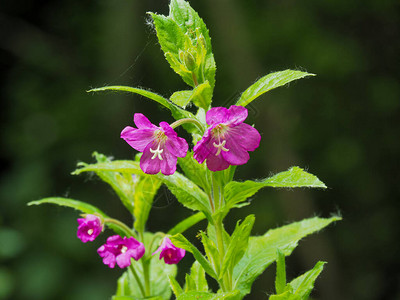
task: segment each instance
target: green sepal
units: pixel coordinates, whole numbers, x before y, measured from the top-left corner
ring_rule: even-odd
[[[242,93],[240,98],[236,103],[236,105],[245,106],[247,105],[263,94],[271,90],[284,85],[292,81],[303,78],[309,76],[315,76],[315,74],[300,71],[290,70],[278,71],[280,72],[271,73],[265,76],[258,80],[248,88]]]

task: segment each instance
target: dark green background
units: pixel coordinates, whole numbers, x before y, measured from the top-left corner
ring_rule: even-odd
[[[317,73],[317,77],[301,80],[268,93],[249,106],[250,115],[247,122],[254,123],[262,135],[262,142],[247,165],[238,168],[237,178],[261,178],[296,165],[306,168],[329,186],[329,190],[264,190],[255,196],[252,205],[232,212],[227,219],[227,229],[232,230],[234,222],[250,213],[256,213],[256,222],[253,234],[262,234],[268,229],[316,215],[325,217],[339,212],[345,220],[303,241],[286,263],[289,280],[313,267],[318,260],[329,261],[312,294],[319,299],[400,299],[399,250],[399,175],[400,63],[399,59],[400,23],[399,2],[395,0],[368,1],[320,0],[287,1],[223,0],[194,1],[190,2],[204,19],[210,31],[217,67],[214,106],[229,106],[256,79],[270,72],[291,68]],[[131,124],[134,111],[145,113],[154,123],[172,120],[168,112],[139,97],[113,94],[88,95],[84,92],[91,87],[118,84],[145,87],[168,97],[175,91],[187,88],[164,60],[153,30],[147,23],[146,11],[168,14],[168,1],[92,0],[47,1],[5,0],[0,3],[1,124],[0,233],[0,299],[109,299],[115,289],[115,280],[121,273],[120,269],[110,270],[103,264],[95,251],[105,239],[105,234],[92,243],[83,244],[76,238],[77,212],[52,206],[26,207],[27,202],[49,196],[65,196],[89,202],[126,221],[130,218],[109,187],[94,178],[70,175],[78,161],[92,161],[91,153],[95,150],[122,160],[133,157],[133,150],[118,137],[122,128]],[[167,230],[182,217],[191,215],[164,189],[154,205],[148,226],[151,231]],[[272,293],[275,268],[271,266],[254,284],[251,299],[267,299],[266,294]],[[180,265],[182,271],[186,271],[192,260],[189,254]],[[193,240],[197,230],[204,229],[205,223],[201,223],[187,235]]]

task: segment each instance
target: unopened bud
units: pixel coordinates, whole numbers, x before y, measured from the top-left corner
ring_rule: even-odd
[[[196,68],[197,67],[195,59],[191,53],[187,52],[185,52],[184,55],[184,63],[186,67],[189,71],[194,71]]]

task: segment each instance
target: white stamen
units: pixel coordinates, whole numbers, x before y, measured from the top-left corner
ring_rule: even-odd
[[[94,231],[93,229],[90,229],[87,231],[88,235],[92,235]]]
[[[214,141],[213,143],[214,147],[216,147],[218,149],[216,154],[214,155],[218,156],[221,152],[222,151],[226,152],[230,150],[224,147],[226,143],[226,140],[223,140],[223,141],[218,144],[217,145]]]
[[[161,160],[163,160],[162,156],[161,158],[161,153],[163,153],[163,149],[160,149],[160,144],[158,144],[158,146],[156,150],[154,150],[151,148],[150,147],[150,152],[154,154],[151,158],[151,159],[155,159],[156,157]]]
[[[123,246],[120,251],[122,252],[120,253],[124,253],[129,249],[125,246]]]

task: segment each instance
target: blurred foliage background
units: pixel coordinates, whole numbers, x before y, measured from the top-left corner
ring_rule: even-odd
[[[268,229],[315,215],[326,216],[339,212],[345,220],[302,242],[287,263],[289,280],[312,267],[319,260],[329,261],[312,294],[319,299],[400,299],[400,243],[398,158],[400,151],[400,63],[400,3],[395,0],[370,1],[318,0],[299,1],[213,0],[192,0],[191,4],[203,18],[210,30],[217,67],[214,105],[229,106],[256,79],[270,72],[291,68],[309,71],[318,75],[270,92],[252,104],[248,123],[255,123],[263,138],[261,145],[251,156],[250,163],[237,169],[237,178],[261,178],[296,165],[306,168],[329,186],[328,191],[294,190],[290,191],[270,189],[259,192],[250,206],[232,212],[227,227],[231,231],[236,220],[255,211],[256,223],[252,234],[262,234]],[[26,207],[27,202],[50,196],[65,196],[89,202],[128,222],[129,217],[109,187],[94,178],[70,175],[78,161],[92,162],[91,153],[95,150],[119,159],[133,158],[133,150],[118,137],[122,128],[132,124],[133,112],[141,112],[149,116],[153,123],[172,120],[168,112],[137,96],[110,94],[89,95],[85,91],[92,87],[116,84],[145,87],[168,97],[185,86],[164,59],[153,30],[148,24],[147,11],[168,14],[168,0],[100,0],[90,1],[74,0],[3,0],[0,5],[1,124],[0,231],[0,299],[110,299],[122,270],[111,270],[104,266],[95,252],[105,237],[84,245],[76,238],[77,212],[52,206]],[[191,214],[163,190],[150,215],[149,231],[167,230],[180,219]],[[271,266],[254,284],[251,299],[264,299],[272,292],[275,267]],[[179,266],[184,273],[193,259],[188,255]],[[187,234],[191,240],[206,223],[201,223]]]

